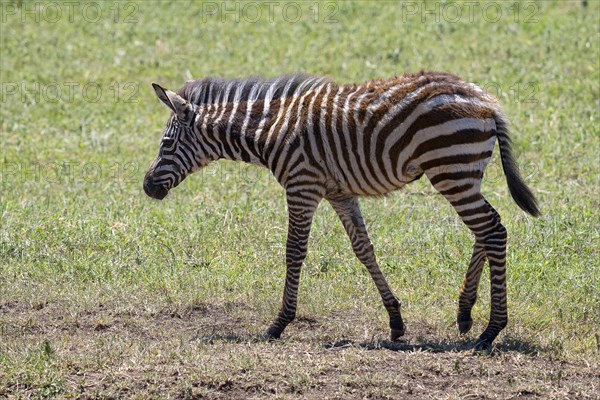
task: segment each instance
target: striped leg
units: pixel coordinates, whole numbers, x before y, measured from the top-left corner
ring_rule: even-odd
[[[269,327],[264,335],[265,338],[270,339],[279,338],[281,334],[288,324],[295,318],[297,305],[297,298],[301,267],[306,255],[309,236],[313,216],[321,198],[300,198],[298,194],[292,195],[288,194],[288,212],[289,216],[287,244],[286,247],[286,279],[284,289],[282,305],[277,318]]]
[[[491,297],[491,307],[489,323],[485,330],[480,336],[476,346],[476,350],[489,349],[493,341],[508,323],[507,306],[506,271],[506,254],[507,232],[505,228],[501,223],[497,212],[486,202],[488,210],[487,219],[486,223],[480,223],[473,227],[468,224],[476,236],[477,242],[483,246],[490,265]]]
[[[426,171],[428,178],[434,183],[434,187],[452,204],[463,221],[475,235],[476,241],[474,251],[459,300],[459,311],[457,319],[460,332],[467,332],[472,323],[470,312],[476,297],[476,290],[485,258],[489,260],[491,285],[491,307],[489,324],[476,343],[476,350],[489,349],[494,340],[507,323],[506,274],[506,230],[500,221],[500,217],[496,211],[485,199],[479,191],[480,181],[476,179],[467,184],[463,181],[442,180],[431,171]]]
[[[404,334],[404,325],[401,317],[400,308],[400,304],[389,287],[384,276],[378,266],[371,241],[370,240],[360,210],[358,200],[353,197],[345,198],[328,199],[340,218],[346,230],[357,258],[363,263],[369,272],[382,298],[385,307],[388,312],[390,320],[391,336],[391,340],[395,340]]]
[[[460,333],[463,334],[467,333],[471,329],[473,322],[471,316],[471,311],[476,301],[477,295],[477,291],[482,271],[486,258],[484,248],[476,244],[473,249],[473,254],[462,286],[460,291],[458,311],[457,322]]]
[[[471,329],[472,325],[471,311],[476,301],[477,295],[477,291],[481,275],[486,258],[485,248],[476,242],[473,249],[473,253],[470,264],[460,291],[459,302],[459,307],[457,319],[457,323],[461,334],[465,334]],[[488,207],[496,219],[500,222],[500,216],[484,198],[483,201]],[[463,214],[468,214],[468,212],[463,212]]]

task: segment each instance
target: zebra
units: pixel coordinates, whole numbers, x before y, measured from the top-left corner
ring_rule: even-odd
[[[357,84],[339,85],[324,77],[301,74],[283,76],[270,80],[255,78],[227,80],[213,77],[188,81],[176,93],[152,83],[157,96],[172,112],[163,134],[158,153],[145,176],[143,185],[146,195],[161,200],[188,175],[219,159],[238,160],[268,168],[286,192],[288,217],[285,283],[280,311],[263,336],[268,339],[279,339],[286,326],[295,319],[301,266],[305,258],[313,215],[323,198],[329,202],[343,224],[356,256],[370,273],[388,314],[391,340],[398,340],[405,332],[399,301],[390,288],[378,264],[359,206],[359,197],[385,195],[426,175],[434,188],[446,198],[475,237],[472,256],[459,293],[457,323],[460,334],[468,333],[473,323],[471,312],[477,297],[477,290],[485,261],[489,262],[491,285],[491,307],[488,325],[475,343],[475,350],[490,350],[494,340],[507,324],[506,265],[507,232],[498,213],[483,196],[479,188],[497,139],[503,168],[511,196],[520,208],[532,216],[540,216],[537,200],[522,179],[512,153],[508,122],[497,100],[477,86],[449,73],[423,71]]]

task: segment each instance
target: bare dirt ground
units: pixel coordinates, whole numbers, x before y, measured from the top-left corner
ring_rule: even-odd
[[[425,324],[414,324],[400,343],[384,340],[385,331],[379,326],[367,329],[368,317],[338,314],[327,321],[301,317],[289,327],[284,339],[272,343],[256,340],[256,334],[265,322],[241,303],[199,304],[192,307],[164,309],[141,308],[140,312],[120,311],[116,306],[99,304],[87,309],[59,303],[41,304],[7,303],[0,306],[0,398],[115,398],[240,399],[256,398],[317,399],[328,398],[355,399],[587,399],[600,398],[600,373],[594,363],[554,358],[546,351],[518,341],[501,340],[492,355],[474,355],[469,349],[473,340],[439,340]]]

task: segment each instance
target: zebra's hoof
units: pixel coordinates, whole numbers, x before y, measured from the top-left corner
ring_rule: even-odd
[[[390,321],[390,327],[391,331],[390,336],[391,340],[394,341],[405,334],[405,327],[401,317],[396,317],[398,318],[391,318]]]
[[[465,334],[471,330],[473,324],[473,320],[472,319],[468,319],[470,320],[457,321],[458,327],[460,334]]]
[[[403,336],[405,332],[404,327],[399,328],[401,329],[391,329],[391,331],[390,335],[391,341],[394,341]]]
[[[485,339],[484,339],[479,338],[475,344],[474,349],[474,353],[477,354],[490,354],[492,350],[492,342],[489,341]]]
[[[282,331],[280,328],[276,327],[269,327],[265,333],[261,336],[261,339],[267,341],[280,339],[280,338]]]

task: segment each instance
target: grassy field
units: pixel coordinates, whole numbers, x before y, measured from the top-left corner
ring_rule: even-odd
[[[401,398],[597,398],[600,392],[599,187],[599,33],[600,2],[592,1],[459,3],[433,2],[275,2],[268,4],[233,2],[1,2],[0,31],[0,397],[17,398]],[[267,77],[299,71],[326,75],[340,82],[357,82],[421,69],[454,72],[498,95],[511,119],[517,156],[523,172],[540,201],[543,217],[529,218],[511,201],[497,156],[487,172],[483,192],[500,213],[509,233],[508,277],[509,323],[491,356],[474,356],[469,349],[487,322],[489,310],[489,275],[483,276],[472,333],[460,338],[454,323],[458,291],[471,253],[472,237],[444,199],[424,179],[387,198],[362,200],[363,212],[382,267],[402,303],[408,332],[401,342],[388,343],[387,315],[368,274],[356,259],[331,207],[324,202],[317,213],[302,278],[298,318],[277,342],[255,340],[276,314],[283,286],[286,216],[284,192],[265,169],[221,161],[185,181],[162,202],[152,201],[142,191],[143,174],[156,153],[167,113],[149,86],[154,81],[174,90],[190,77],[261,75]]]

